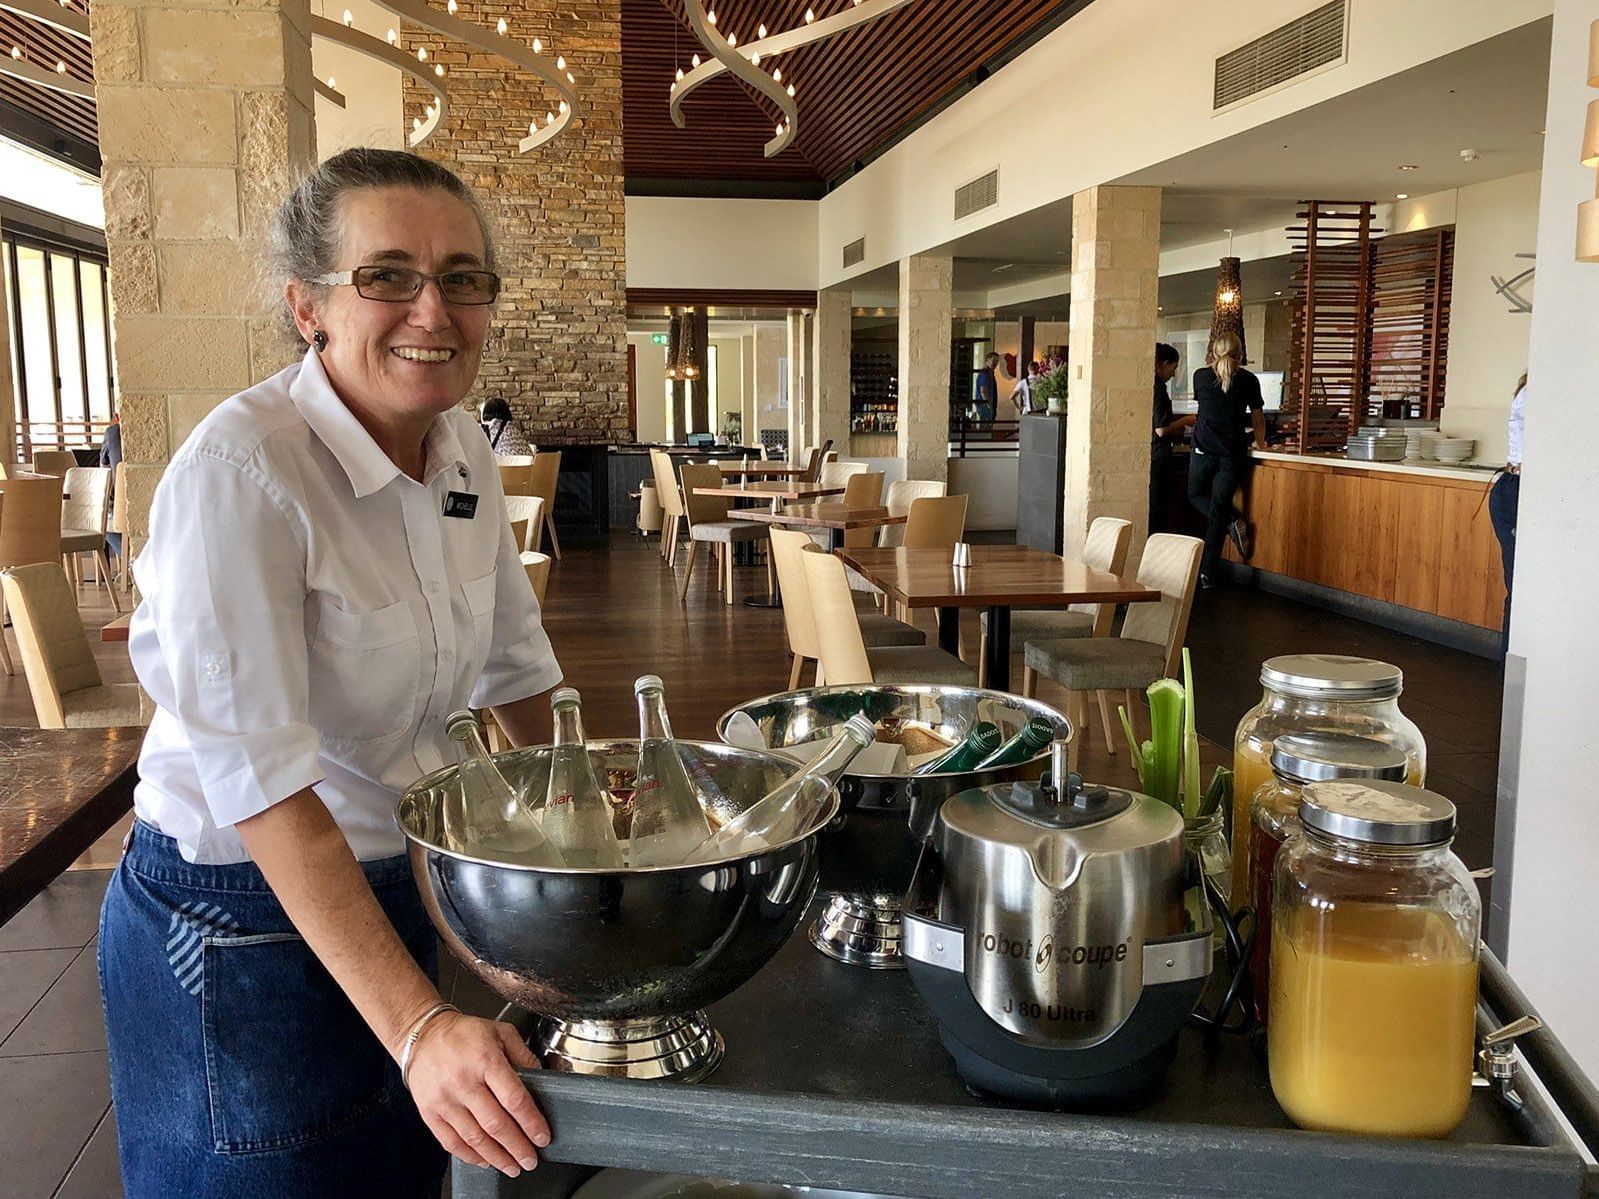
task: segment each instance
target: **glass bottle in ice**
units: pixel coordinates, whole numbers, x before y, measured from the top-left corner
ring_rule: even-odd
[[[561,687],[552,694],[551,703],[554,719],[554,742],[551,755],[550,776],[541,818],[543,831],[570,868],[621,869],[624,864],[622,848],[613,829],[609,802],[593,771],[582,723],[580,694],[575,688]]]
[[[471,710],[459,710],[446,717],[446,731],[454,745],[458,761],[458,790],[446,799],[444,810],[445,837],[454,851],[519,865],[560,868],[565,861],[489,756],[479,721]]]
[[[635,681],[640,727],[638,764],[628,855],[632,867],[670,865],[682,863],[710,833],[710,825],[674,743],[664,700],[664,685],[658,676],[646,675]]]

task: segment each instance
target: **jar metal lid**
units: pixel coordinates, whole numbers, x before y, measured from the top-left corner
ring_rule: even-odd
[[[1296,782],[1309,783],[1345,778],[1405,780],[1409,765],[1405,752],[1390,744],[1373,739],[1338,733],[1314,732],[1280,736],[1272,743],[1271,764],[1273,772]]]
[[[1362,700],[1397,697],[1403,689],[1403,672],[1391,664],[1359,657],[1327,654],[1293,654],[1274,657],[1263,662],[1260,677],[1262,685],[1277,691],[1303,698]]]
[[[1304,827],[1327,835],[1370,844],[1403,847],[1422,847],[1446,844],[1453,838],[1457,811],[1450,800],[1424,789],[1386,780],[1341,780],[1308,784],[1300,795],[1299,816]]]

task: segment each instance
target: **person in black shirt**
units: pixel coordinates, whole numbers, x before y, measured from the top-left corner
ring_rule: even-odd
[[[1188,486],[1188,500],[1208,519],[1200,581],[1204,587],[1214,586],[1218,578],[1224,540],[1230,536],[1241,558],[1248,560],[1252,551],[1251,532],[1233,504],[1233,496],[1249,468],[1251,441],[1264,448],[1266,441],[1263,398],[1257,376],[1241,366],[1241,341],[1231,333],[1222,333],[1213,340],[1211,350],[1212,365],[1196,371],[1193,383],[1198,408]]]
[[[1149,499],[1149,533],[1167,531],[1167,515],[1173,470],[1173,445],[1181,440],[1185,429],[1194,423],[1191,415],[1175,416],[1167,385],[1178,370],[1180,355],[1174,347],[1165,343],[1157,343],[1155,353],[1153,412]]]

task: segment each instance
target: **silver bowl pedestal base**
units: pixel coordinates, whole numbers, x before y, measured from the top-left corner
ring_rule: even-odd
[[[899,898],[882,894],[857,894],[830,893],[822,910],[809,930],[809,939],[816,948],[829,957],[849,965],[872,969],[904,969],[900,950],[901,926]]]
[[[550,1017],[541,1018],[530,1043],[546,1069],[571,1073],[638,1079],[694,1082],[705,1078],[719,1066],[725,1053],[724,1041],[702,1010],[686,1014],[634,1020],[561,1020]]]

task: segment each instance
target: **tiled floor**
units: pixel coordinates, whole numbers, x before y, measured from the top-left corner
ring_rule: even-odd
[[[98,905],[121,842],[121,829],[108,833],[86,857],[0,931],[0,1199],[106,1199],[120,1195],[94,956]],[[1422,727],[1430,749],[1429,784],[1456,801],[1462,816],[1458,849],[1469,866],[1485,865],[1491,858],[1499,714],[1498,665],[1270,595],[1222,591],[1199,596],[1188,641],[1194,652],[1201,734],[1226,746],[1239,716],[1259,699],[1258,663],[1274,654],[1309,651],[1356,653],[1396,663],[1407,673],[1403,708]],[[610,556],[571,548],[561,567],[569,583],[554,588],[547,623],[559,648],[580,638],[610,645],[610,656],[568,659],[566,665],[594,689],[596,726],[630,713],[630,696],[612,684],[644,660],[669,660],[687,735],[704,735],[714,714],[731,702],[729,689],[746,694],[778,690],[788,667],[777,652],[755,672],[726,676],[722,687],[704,686],[706,657],[747,653],[744,631],[759,628],[767,640],[781,636],[778,614],[725,609],[709,590],[689,605],[711,604],[706,629],[685,622],[657,558],[633,539],[618,537]],[[32,715],[22,678],[0,678],[0,720],[29,724]],[[493,1000],[465,973],[445,980],[446,994],[487,1014]],[[125,647],[95,645],[107,680],[129,678]],[[105,611],[85,610],[93,628],[111,614]],[[628,604],[601,601],[626,586]],[[967,645],[976,646],[976,621],[966,620]],[[577,595],[583,581],[595,595]]]

